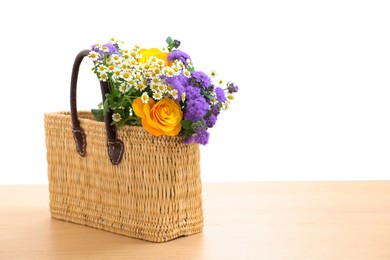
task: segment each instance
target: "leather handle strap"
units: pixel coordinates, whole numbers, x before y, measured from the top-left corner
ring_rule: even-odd
[[[82,50],[76,57],[73,66],[71,79],[70,94],[70,98],[71,116],[73,131],[73,136],[76,144],[76,148],[81,157],[85,157],[86,153],[86,136],[84,130],[80,127],[80,123],[78,118],[77,109],[77,83],[79,71],[80,66],[83,58],[89,55],[90,50]],[[110,111],[105,118],[105,125],[107,137],[107,144],[108,154],[111,162],[115,165],[119,164],[122,158],[124,149],[124,145],[122,141],[116,138],[115,128],[112,124],[112,112]],[[104,102],[107,93],[109,93],[108,82],[100,82],[103,101]]]

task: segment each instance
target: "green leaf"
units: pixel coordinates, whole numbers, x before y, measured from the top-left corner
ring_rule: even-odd
[[[187,68],[188,71],[193,72],[195,71],[195,68],[192,66],[188,65]]]
[[[204,91],[202,91],[202,95],[206,97],[206,98],[210,100],[214,100],[215,96],[208,92]]]
[[[193,129],[192,128],[192,123],[194,123],[190,120],[182,120],[181,123],[182,127],[187,130]]]
[[[109,99],[108,98],[104,101],[103,108],[103,115],[106,116],[109,110],[109,102],[108,101]]]
[[[169,45],[173,44],[173,40],[170,36],[166,38],[166,41],[168,45]]]
[[[91,111],[94,116],[96,120],[96,121],[103,122],[105,121],[103,113],[103,109],[91,109]]]

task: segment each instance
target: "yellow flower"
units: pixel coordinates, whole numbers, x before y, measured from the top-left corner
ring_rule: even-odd
[[[142,125],[146,131],[156,136],[164,135],[171,136],[176,136],[180,132],[181,128],[181,122],[183,114],[179,104],[170,98],[165,98],[157,102],[150,98],[147,103],[143,103],[142,98],[138,98],[133,101],[132,107],[135,114],[141,118]]]
[[[139,50],[139,54],[141,54],[141,58],[138,59],[138,62],[141,63],[147,63],[150,57],[154,56],[164,61],[166,66],[167,62],[167,59],[168,53],[165,53],[160,50],[161,49],[156,48],[152,48],[150,49],[143,49]]]

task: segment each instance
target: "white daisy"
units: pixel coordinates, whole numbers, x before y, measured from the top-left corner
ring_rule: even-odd
[[[130,54],[126,52],[122,54],[124,55],[122,56],[124,60],[129,60],[130,58]]]
[[[192,77],[191,76],[191,72],[186,69],[184,70],[183,71],[183,75],[188,78]]]
[[[114,63],[119,64],[121,61],[121,57],[120,59],[119,55],[115,54],[113,55],[112,56],[113,62],[116,62]]]
[[[183,62],[179,60],[175,60],[174,66],[178,68],[180,70],[184,68],[184,66]]]
[[[122,83],[119,87],[119,91],[122,93],[128,92],[130,90],[130,86],[127,84],[126,83]]]
[[[148,61],[148,63],[152,64],[157,63],[158,58],[155,56],[151,56]]]
[[[151,90],[154,92],[158,91],[159,84],[158,83],[154,83],[152,82],[150,86]]]
[[[180,74],[180,67],[176,66],[172,66],[172,68],[175,74],[176,75]]]
[[[158,90],[163,93],[165,93],[167,89],[167,86],[164,84],[159,84],[158,86]]]
[[[133,112],[132,108],[129,108],[129,116],[133,116]]]
[[[171,94],[172,98],[176,100],[178,97],[178,91],[175,89],[171,90],[169,93]]]
[[[142,93],[141,98],[142,102],[146,104],[147,102],[148,104],[149,98],[149,97],[147,93],[148,92],[143,92],[143,95]]]
[[[163,96],[161,92],[154,92],[153,97],[155,100],[160,100]]]
[[[115,68],[115,66],[111,64],[111,65],[108,66],[108,70],[109,72],[113,72]]]
[[[100,77],[99,78],[101,81],[106,82],[108,78],[107,74],[104,72],[105,73],[100,73]]]
[[[152,73],[156,75],[160,75],[161,73],[161,69],[159,67],[156,67],[152,68]]]
[[[89,58],[93,61],[95,61],[99,58],[99,54],[97,52],[93,51],[92,50],[89,54]]]
[[[144,74],[146,78],[151,78],[153,75],[151,72],[147,71],[148,72],[144,72],[146,73]]]
[[[136,88],[140,90],[141,91],[143,91],[147,86],[147,85],[143,83],[145,82],[140,81],[142,82],[139,82],[136,86]]]
[[[109,50],[108,46],[104,45],[101,47],[101,50],[104,52],[109,52]]]
[[[120,77],[122,72],[120,68],[114,68],[113,74],[113,78],[117,78]]]
[[[186,94],[184,91],[181,96],[182,103],[183,102],[184,102],[186,98]]]
[[[136,86],[137,84],[137,82],[134,78],[130,78],[132,79],[128,79],[130,80],[128,81],[131,86]]]
[[[121,76],[124,80],[129,81],[131,78],[130,79],[131,75],[129,72],[125,71],[126,72],[123,72]]]
[[[142,78],[142,76],[140,72],[136,72],[135,74],[134,72],[134,78],[137,80],[141,80]]]
[[[175,71],[171,68],[170,67],[165,75],[166,76],[171,77],[175,76]]]
[[[101,73],[105,73],[107,70],[106,66],[102,65],[100,65],[97,67],[97,71]]]
[[[217,75],[216,71],[214,70],[213,69],[210,73],[210,77],[213,78],[215,78]]]
[[[130,54],[133,58],[137,58],[137,52],[136,51],[132,51]]]
[[[118,113],[114,113],[112,116],[113,121],[115,122],[119,122],[121,119],[121,115]]]
[[[165,64],[166,63],[162,60],[160,58],[157,62],[158,66],[163,67]]]
[[[161,79],[158,77],[153,77],[151,81],[151,83],[157,84],[161,82]]]

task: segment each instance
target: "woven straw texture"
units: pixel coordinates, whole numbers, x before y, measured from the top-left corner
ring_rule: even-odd
[[[50,208],[52,217],[58,219],[80,224],[135,238],[156,242],[164,242],[182,236],[189,235],[201,232],[203,227],[203,213],[201,192],[200,165],[200,155],[199,146],[195,144],[184,145],[179,137],[153,136],[149,134],[141,127],[125,126],[117,130],[117,138],[124,142],[125,149],[122,161],[119,165],[112,165],[107,154],[106,135],[104,123],[95,121],[91,113],[87,112],[79,112],[79,121],[86,134],[87,146],[87,155],[83,158],[77,153],[71,127],[71,118],[68,112],[45,113],[45,126],[50,196]]]

